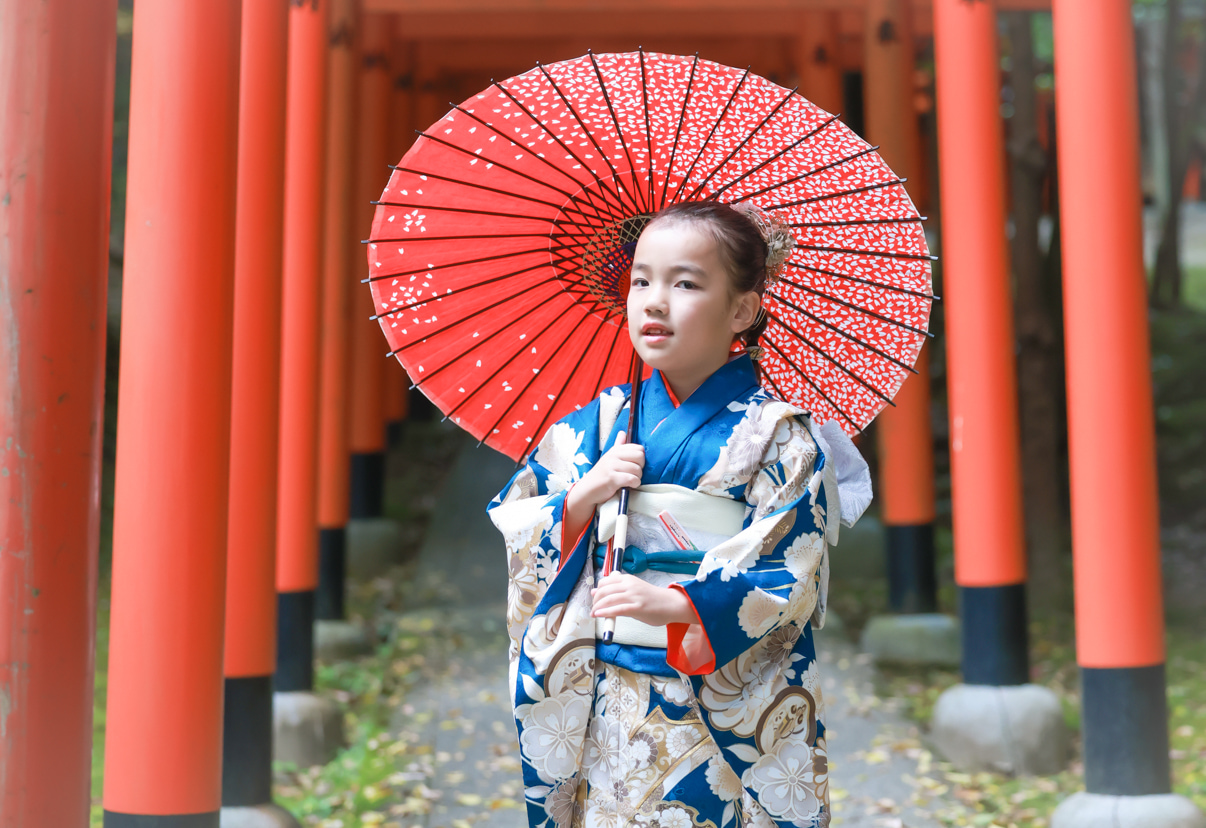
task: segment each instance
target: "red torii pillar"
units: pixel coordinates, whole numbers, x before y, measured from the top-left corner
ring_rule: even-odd
[[[225,688],[222,783],[223,813],[254,809],[277,826],[296,826],[296,820],[271,803],[273,744],[273,677],[276,655],[276,526],[281,315],[280,305],[283,210],[286,64],[288,13],[284,4],[243,2],[242,13],[232,386],[230,476],[225,626]]]
[[[996,769],[1025,774],[1057,773],[1066,762],[1067,740],[1059,699],[1050,690],[1029,684],[1027,617],[1025,601],[1026,561],[1023,534],[1016,370],[1007,243],[1003,127],[999,113],[999,71],[994,2],[968,4],[962,0],[935,0],[933,9],[941,180],[947,369],[955,562],[962,626],[962,683],[944,692],[935,706],[932,725],[936,746],[954,763],[964,769]]]
[[[0,4],[0,102],[0,140],[3,148],[0,168],[0,360],[0,695],[5,701],[0,757],[0,811],[6,824],[18,826],[83,826],[89,822],[94,653],[106,318],[106,305],[116,0],[6,0]]]
[[[230,445],[232,323],[239,90],[240,2],[217,0],[207,3],[139,3],[134,12],[128,182],[115,495],[113,577],[104,802],[106,828],[157,826],[218,826],[221,795],[224,609]]]
[[[843,93],[842,72],[838,54],[839,12],[831,10],[807,12],[804,17],[804,26],[794,42],[794,61],[801,95],[822,109],[834,115],[843,114]]]
[[[388,131],[387,162],[395,165],[411,147],[415,138],[416,116],[415,43],[395,34],[391,45],[390,60],[393,76],[390,94]],[[399,440],[401,425],[410,415],[410,379],[398,359],[388,359],[383,370],[384,376],[382,397],[384,421],[387,429],[387,440],[391,445]]]
[[[1082,721],[1086,790],[1064,801],[1053,816],[1053,828],[1109,824],[1124,827],[1202,826],[1206,821],[1189,800],[1171,794],[1165,687],[1165,657],[1150,355],[1142,239],[1137,90],[1131,3],[1126,0],[1057,0],[1053,3],[1064,296],[1077,654],[1082,680]],[[1118,453],[1105,448],[1125,441],[1125,471],[1119,475]]]
[[[319,448],[318,479],[318,586],[315,603],[315,618],[324,621],[342,620],[344,613],[347,526],[349,514],[349,391],[357,386],[349,382],[350,354],[348,339],[349,277],[354,181],[353,149],[355,142],[356,95],[358,76],[355,45],[357,17],[355,0],[332,0],[329,24],[328,76],[326,120],[327,149],[325,168],[324,229],[321,324]]]
[[[917,374],[907,378],[894,399],[895,407],[887,407],[875,420],[880,469],[877,495],[887,533],[889,604],[892,613],[933,613],[937,610],[933,528],[935,514],[933,456],[927,347],[920,354],[915,367]],[[910,4],[905,0],[869,0],[866,8],[864,70],[864,104],[867,137],[900,178],[909,179],[909,192],[915,193],[920,185],[921,159],[920,135],[913,103],[913,75],[915,63]],[[875,654],[905,660],[927,660],[931,654],[898,652],[896,640],[889,627],[869,624],[867,642]],[[953,628],[945,619],[933,618],[940,637],[953,639]]]
[[[385,401],[387,359],[383,356],[388,350],[378,324],[369,319],[375,314],[370,289],[361,283],[367,271],[364,245],[357,243],[349,253],[350,317],[348,322],[352,353],[351,380],[353,390],[349,434],[351,455],[350,515],[355,521],[382,516],[386,441]],[[356,241],[369,238],[374,208],[371,202],[379,198],[389,175],[387,145],[391,100],[389,70],[386,53],[390,40],[390,19],[381,15],[364,15],[363,20],[362,60],[357,74],[361,106],[358,115],[358,143],[352,211]],[[391,388],[397,397],[399,388]]]
[[[313,645],[316,589],[318,584],[317,515],[318,436],[323,248],[328,11],[325,0],[290,6],[286,109],[280,416],[278,477],[277,546],[278,637],[274,692],[275,758],[305,766],[327,762],[342,741],[342,719],[334,705],[313,694]]]

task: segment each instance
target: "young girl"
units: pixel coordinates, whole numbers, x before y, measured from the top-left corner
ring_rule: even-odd
[[[508,613],[511,673],[530,825],[534,828],[587,828],[729,826],[827,826],[830,820],[823,706],[810,623],[823,623],[828,572],[827,543],[837,540],[837,475],[826,454],[851,458],[855,476],[865,477],[865,466],[836,424],[813,430],[801,409],[776,399],[760,388],[754,361],[766,319],[760,300],[791,248],[791,232],[756,212],[716,202],[690,202],[666,208],[649,222],[635,248],[627,310],[632,345],[653,373],[640,387],[637,442],[626,442],[630,386],[617,386],[549,428],[528,462],[489,505],[490,517],[506,538],[509,572]],[[615,527],[617,492],[631,486],[629,540],[616,572],[601,578],[602,558]],[[668,511],[689,536],[686,550],[659,516]],[[616,619],[614,643],[602,642],[603,619]]]

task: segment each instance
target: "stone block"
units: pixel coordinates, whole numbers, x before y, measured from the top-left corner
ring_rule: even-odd
[[[1051,820],[1051,828],[1098,828],[1103,825],[1112,828],[1206,828],[1206,818],[1190,799],[1180,795],[1167,794],[1132,796],[1114,796],[1079,792],[1065,799],[1056,809]]]
[[[274,724],[274,760],[284,762],[290,762],[301,768],[327,764],[344,745],[343,713],[335,703],[309,692],[275,692],[273,702]]]
[[[1050,775],[1063,770],[1068,760],[1070,739],[1058,697],[1051,689],[1035,685],[995,686],[959,684],[946,690],[936,702],[931,722],[931,735],[937,751],[961,771],[990,771],[1018,775]]]
[[[222,807],[220,811],[220,828],[302,828],[296,818],[283,808],[273,803],[267,803],[257,806],[235,807]]]
[[[344,620],[319,620],[315,622],[314,637],[314,652],[316,658],[327,661],[349,660],[372,653],[373,641],[368,631],[360,624]]]
[[[921,666],[925,665],[958,667],[961,661],[960,627],[958,620],[951,616],[937,613],[877,616],[870,619],[862,634],[861,649],[872,656],[877,663],[892,663]]]

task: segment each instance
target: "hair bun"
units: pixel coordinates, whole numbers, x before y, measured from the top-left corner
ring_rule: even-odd
[[[729,205],[734,209],[743,214],[755,225],[767,246],[766,265],[768,285],[773,285],[780,279],[796,243],[795,239],[790,227],[767,213],[756,205],[749,202]]]

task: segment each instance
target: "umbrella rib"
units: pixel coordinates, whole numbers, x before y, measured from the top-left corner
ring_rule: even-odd
[[[676,201],[686,186],[690,176],[715,132],[726,116],[730,108],[750,74],[750,70],[748,66],[741,78],[735,86],[731,95],[710,131],[708,135],[700,145],[700,148],[683,178],[682,184],[677,188],[675,196]]]
[[[710,198],[715,198],[740,182],[764,168],[792,150],[801,143],[810,140],[832,123],[836,121],[841,116],[833,115],[820,126],[793,142],[756,165],[711,194]],[[749,198],[749,195],[742,198]]]
[[[892,258],[921,261],[937,261],[937,257],[930,255],[901,253],[888,251],[865,250],[796,243],[798,248],[824,252]]]
[[[870,219],[816,222],[802,222],[789,224],[790,227],[801,227],[805,228],[816,227],[845,226],[856,226],[882,224],[919,223],[928,219],[920,215],[911,217]]]
[[[774,183],[746,195],[742,198],[753,198],[828,170],[851,162],[865,155],[875,152],[879,146],[871,146],[858,152],[821,166],[807,172]]]
[[[606,358],[603,363],[603,368],[596,383],[595,389],[590,400],[596,399],[601,391],[603,381],[607,366],[613,355],[621,334],[625,329],[625,325],[615,325],[616,330]]]
[[[765,127],[769,122],[795,94],[798,87],[787,91],[787,93],[762,119],[736,147],[717,165],[708,174],[687,196],[685,200],[689,200],[695,197],[713,177]],[[713,193],[710,197],[715,198],[718,193]]]
[[[804,314],[823,326],[832,330],[853,343],[869,350],[886,360],[911,373],[917,373],[914,368],[895,358],[873,345],[858,338],[791,301],[779,296],[775,296],[776,301],[785,304],[799,312]],[[785,329],[797,333],[794,329],[776,317],[776,321]]]
[[[856,429],[860,428],[842,408],[833,401],[829,396],[803,369],[797,368],[800,376],[819,393],[824,400]],[[786,365],[795,367],[794,363],[780,348],[768,334],[763,339],[782,359]],[[764,372],[785,401],[787,398],[774,382],[768,371]]]
[[[429,204],[421,204],[394,202],[380,203],[384,206],[436,210],[508,218],[546,222],[550,220],[546,217],[493,211],[478,210],[469,208],[457,207]]]
[[[421,339],[410,342],[391,352],[388,356],[393,356],[434,336],[442,334],[461,324],[475,318],[482,313],[491,310],[504,303],[514,301],[518,296],[507,296],[488,306],[481,308],[469,316],[453,322],[437,331],[429,333]],[[545,299],[541,299],[533,303],[531,307],[491,334],[478,343],[476,347],[479,347],[508,329],[543,305]],[[419,387],[453,363],[450,361],[438,367],[429,374],[412,384],[412,388]]]
[[[466,403],[475,395],[478,393],[501,372],[515,360],[520,351],[516,351],[500,365],[488,376],[471,391],[467,393],[465,397],[448,411],[446,417],[451,417]],[[487,341],[497,335],[511,328],[518,319],[517,319],[497,331],[485,340],[478,344],[479,349]],[[515,402],[513,402],[491,427],[491,431],[505,418],[505,414],[514,406]],[[549,330],[552,326],[550,325],[532,337],[532,343]],[[516,402],[522,396],[523,390],[515,398]],[[578,322],[579,326],[585,318],[585,314]],[[441,369],[453,363],[449,362],[442,366]],[[528,385],[523,388],[525,392],[530,385],[531,380]],[[531,312],[531,310],[523,315],[525,316]],[[540,306],[536,305],[532,310]],[[587,315],[591,312],[587,310]],[[509,381],[504,382],[509,385]]]
[[[383,318],[390,318],[397,314],[440,300],[448,296],[457,295],[473,289],[511,278],[525,272],[545,266],[544,261],[523,269],[459,287],[443,294],[434,294],[429,298],[415,301],[369,317],[369,321],[377,321]],[[557,276],[550,276],[530,285],[525,286],[525,290],[541,286],[558,278]]]
[[[486,433],[491,433],[505,420],[507,416],[529,390],[536,381],[539,375],[534,373],[513,400],[488,429]],[[565,338],[567,340],[574,335],[590,315],[590,310],[580,318]],[[514,362],[519,353],[518,350],[501,366],[499,370]],[[531,341],[534,342],[554,326],[550,325],[543,330],[533,336]],[[451,416],[455,411],[468,400],[471,395],[467,395],[465,399],[451,410],[447,416]],[[484,387],[484,382],[474,393]]]
[[[634,187],[634,193],[642,191],[636,176],[636,163],[632,156],[619,123],[614,106],[607,91],[604,80],[595,55],[592,50],[588,50],[588,55],[596,76],[603,97],[613,121],[616,131],[616,135],[620,142],[630,166],[629,176]],[[643,202],[642,212],[648,212],[651,205]]]
[[[392,167],[397,171],[445,181],[477,189],[534,202],[551,207],[559,210],[561,206],[556,203],[506,190],[470,182],[463,179],[458,179],[426,171],[403,167]],[[473,157],[481,159],[500,168],[553,190],[564,195],[567,199],[572,197],[568,194],[564,193],[558,188],[515,170],[500,162],[495,161],[473,154],[469,154]],[[390,202],[374,201],[370,204],[383,204],[388,206]],[[434,139],[448,146],[455,146],[450,143]]]
[[[903,185],[907,179],[897,178],[892,180],[843,191],[836,191],[804,199],[772,205],[761,205],[763,210],[774,210],[832,199],[847,195],[853,195],[859,193],[896,185]]]
[[[404,306],[397,307],[387,312],[370,317],[370,322],[434,302],[441,301],[448,296],[456,295],[463,292],[517,276],[523,273],[550,265],[543,260],[530,266],[505,274],[469,284],[449,291],[443,294],[434,294],[429,298],[416,301]],[[555,274],[523,287],[525,291],[557,281],[574,286],[585,286],[585,282],[580,278],[575,279]],[[416,276],[420,273],[426,273],[430,271],[420,271],[416,273],[388,274],[373,278],[379,280],[395,276],[399,277],[407,275]],[[582,276],[575,271],[575,275]]]
[[[643,107],[646,126],[646,141],[648,157],[648,169],[646,178],[648,186],[648,200],[649,210],[652,211],[655,203],[653,172],[654,166],[654,151],[652,145],[652,135],[651,120],[649,108],[645,54],[642,47],[638,47],[638,51],[641,73],[641,84]]]
[[[932,339],[933,334],[927,331],[899,321],[859,305],[847,301],[803,284],[788,280],[788,284],[840,305],[881,320],[895,326]]]
[[[893,404],[890,398],[866,380],[848,368],[801,332],[796,331],[783,324],[779,319],[768,311],[768,315],[785,330],[789,330],[803,342],[839,369],[864,386],[889,404]],[[795,307],[789,301],[784,303]],[[855,340],[859,345],[864,344]]]
[[[492,162],[525,178],[554,190],[572,202],[577,203],[583,202],[580,197],[535,177],[510,168],[506,165],[496,162]],[[558,173],[581,189],[581,183],[565,170],[550,161],[541,154],[531,152],[530,148],[524,148],[524,151]],[[498,128],[469,111],[457,106],[457,110],[491,130],[497,135],[513,145],[517,145],[512,137],[508,136]],[[601,218],[598,208],[593,202],[593,198],[586,201],[594,210],[596,218]],[[606,215],[618,221],[622,216],[608,209]],[[603,201],[604,206],[610,208],[610,203]],[[586,214],[579,211],[585,219]]]
[[[776,382],[774,378],[768,370],[762,368],[759,372],[759,378],[765,377],[766,381],[770,383],[771,387],[781,400],[787,401],[788,397],[782,390]],[[824,397],[824,392],[812,382],[809,378],[805,376],[806,381],[811,385]],[[774,347],[768,336],[765,341]],[[807,411],[807,416],[812,417],[811,411]],[[775,350],[781,354],[776,347]]]
[[[503,162],[486,158],[441,138],[423,133],[428,139],[448,147],[453,150],[474,159],[479,159],[523,178],[541,183],[536,179],[521,172]],[[481,189],[532,201],[560,210],[562,206],[529,196],[523,196],[504,190],[500,190],[483,185],[475,184],[463,180],[455,179],[429,173],[422,173],[404,168],[400,169],[422,175],[427,175],[466,186]],[[569,201],[576,201],[575,197],[551,185],[545,185],[557,192],[562,193]],[[613,212],[608,212],[611,217],[619,219],[618,215]],[[583,217],[589,219],[585,213],[581,213]]]
[[[440,270],[472,264],[477,264],[506,258],[523,256],[547,252],[549,248],[543,247],[522,251],[518,251],[499,254],[468,260],[439,265]],[[390,278],[397,278],[433,272],[438,268],[431,267],[410,271],[381,274],[361,280],[361,283],[370,283]]]
[[[575,375],[575,370],[571,369],[567,375],[559,391],[554,395],[555,399],[550,401],[550,404],[544,416],[533,434],[536,439],[543,434],[544,429],[556,406],[558,400],[564,392]],[[599,324],[592,335],[588,344],[582,351],[587,354],[593,347],[594,343],[605,324],[607,324],[605,319],[599,319]]]
[[[619,193],[628,195],[631,208],[638,213],[643,212],[625,189],[618,173],[607,154],[595,139],[594,135],[587,127],[573,106],[552,77],[543,64],[538,63],[537,67],[561,99],[568,112],[572,115],[582,129],[584,135],[588,138],[612,173]],[[582,161],[584,170],[589,171],[589,167]],[[596,181],[602,180],[592,172]]]
[[[618,192],[614,191],[607,182],[591,173],[586,162],[516,97],[499,82],[495,82],[494,86],[504,93],[515,105],[529,117],[534,124],[540,128],[578,163],[582,169],[591,175],[593,180],[611,196],[615,198],[617,204],[621,206],[623,200]],[[563,172],[581,188],[583,183],[578,181],[561,169],[557,168],[559,172]],[[550,166],[556,167],[549,161]]]
[[[405,242],[492,239],[521,238],[542,238],[547,237],[548,233],[539,233],[484,234],[457,235],[451,236],[429,236],[420,234],[411,236],[384,238],[373,238],[362,240],[362,244],[394,243]]]
[[[936,300],[940,297],[898,286],[881,283],[849,275],[844,273],[788,261],[787,264],[798,269],[835,277],[887,290],[930,300]]]
[[[698,52],[696,52],[693,61],[689,76],[678,125],[676,131],[674,142],[666,170],[666,176],[659,205],[659,210],[665,206],[668,193],[670,176],[673,168],[682,131],[685,121],[685,115],[693,87],[693,83],[699,60]]]

